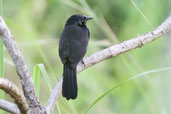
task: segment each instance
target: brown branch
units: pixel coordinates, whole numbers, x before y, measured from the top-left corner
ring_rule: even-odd
[[[0,17],[0,35],[3,37],[1,37],[11,57],[12,58],[16,68],[18,74],[19,74],[22,87],[23,87],[24,94],[29,105],[31,113],[41,112],[42,108],[36,96],[35,91],[31,74],[24,60],[24,58],[17,45],[15,40],[6,24],[5,23],[2,17]]]
[[[10,113],[15,114],[20,114],[20,110],[18,109],[17,105],[9,102],[2,99],[0,99],[0,109],[2,109]]]
[[[137,37],[130,40],[126,41],[120,43],[107,48],[96,53],[88,57],[87,57],[83,60],[85,64],[79,63],[78,67],[77,68],[77,73],[78,73],[86,69],[87,68],[92,66],[96,64],[105,60],[126,52],[129,51],[130,51],[136,48],[141,47],[146,44],[152,42],[152,41],[157,39],[171,30],[171,16],[169,16],[161,25],[152,31]],[[62,83],[62,79],[61,79],[54,89],[50,96],[46,106],[48,114],[52,113],[54,106],[58,99],[59,95],[61,91]]]
[[[4,91],[10,95],[14,100],[20,110],[23,114],[29,114],[29,108],[26,100],[23,94],[24,93],[20,93],[22,92],[17,88],[17,86],[8,80],[6,79],[0,78],[0,89],[4,90]]]

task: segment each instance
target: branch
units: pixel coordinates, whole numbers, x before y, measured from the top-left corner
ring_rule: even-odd
[[[4,100],[0,99],[0,109],[2,109],[10,113],[15,114],[20,114],[20,110],[18,109],[17,105]]]
[[[87,57],[83,60],[85,64],[79,63],[78,67],[77,68],[77,73],[78,73],[86,69],[87,68],[92,66],[100,62],[113,57],[121,54],[139,47],[141,47],[146,44],[152,42],[152,41],[157,39],[171,30],[171,16],[169,16],[161,25],[152,31],[132,39],[127,41],[122,42],[119,44],[114,45],[98,52],[88,57]],[[56,86],[51,94],[51,95],[48,100],[46,107],[48,114],[52,113],[54,106],[58,99],[59,95],[61,91],[62,85],[62,78],[59,83]]]
[[[56,103],[58,99],[61,92],[62,87],[63,77],[57,84],[54,89],[53,92],[52,92],[50,97],[49,98],[47,103],[45,107],[47,112],[47,114],[51,114]]]
[[[23,114],[29,114],[29,108],[26,100],[24,96],[21,92],[17,87],[17,86],[8,80],[6,79],[0,78],[0,89],[4,90],[4,91],[10,95],[14,100],[20,110]]]
[[[0,34],[2,37],[2,39],[11,57],[12,58],[16,68],[18,74],[19,74],[22,87],[24,91],[24,94],[31,110],[29,111],[37,112],[41,112],[42,108],[36,96],[35,91],[31,74],[24,60],[24,58],[19,49],[14,38],[11,33],[4,21],[2,17],[0,17]]]
[[[84,59],[85,65],[84,65],[80,63],[77,68],[77,71],[80,72],[89,67],[93,66],[93,65],[105,60],[121,54],[134,49],[137,48],[139,48],[146,44],[147,44],[159,38],[163,35],[167,33],[167,32],[171,30],[171,16],[169,16],[161,25],[152,31],[137,37],[130,40],[125,41],[120,43],[107,48],[96,53]]]

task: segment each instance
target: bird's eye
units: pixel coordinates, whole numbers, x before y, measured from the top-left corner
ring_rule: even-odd
[[[82,23],[85,23],[86,21],[86,17],[84,17],[82,21]]]
[[[82,26],[82,21],[79,21],[79,25]]]

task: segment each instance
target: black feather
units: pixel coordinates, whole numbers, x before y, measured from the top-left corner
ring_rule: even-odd
[[[67,63],[65,64],[64,65],[63,78],[62,93],[63,97],[66,97],[67,100],[71,99],[75,99],[77,96],[77,89],[78,91],[77,86],[76,73],[76,69],[71,68],[69,64]]]
[[[62,96],[63,95],[67,100],[71,99],[75,99],[77,97],[77,93],[78,89],[77,86],[77,82],[76,71],[78,63],[82,60],[86,52],[89,39],[89,31],[87,27],[86,26],[86,21],[93,18],[87,17],[89,16],[77,15],[72,15],[67,21],[65,25],[65,27],[61,35],[59,43],[59,55],[63,64],[64,64],[63,75]]]

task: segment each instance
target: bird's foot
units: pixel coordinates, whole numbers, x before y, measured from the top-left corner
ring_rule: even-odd
[[[84,66],[85,68],[85,63],[82,59],[81,62]]]

